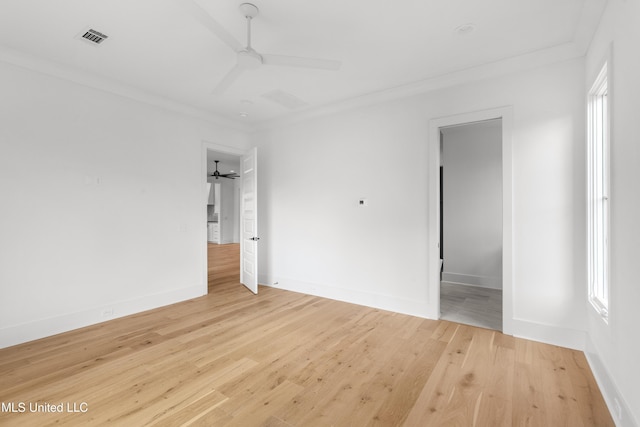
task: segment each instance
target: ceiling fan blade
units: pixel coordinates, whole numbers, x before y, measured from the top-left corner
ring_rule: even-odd
[[[296,67],[328,70],[337,71],[341,65],[341,61],[311,58],[307,58],[290,56],[267,54],[261,54],[263,62],[262,63],[268,65]]]
[[[243,50],[244,48],[240,42],[239,42],[223,27],[206,11],[193,0],[183,0],[177,2],[181,5],[198,21],[232,49],[236,52]]]
[[[218,84],[211,94],[218,95],[222,94],[237,78],[244,70],[244,68],[237,64],[225,75],[225,76]]]

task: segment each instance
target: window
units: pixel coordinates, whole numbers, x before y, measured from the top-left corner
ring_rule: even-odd
[[[588,106],[588,153],[587,157],[588,187],[588,268],[589,299],[593,306],[606,321],[608,316],[609,288],[609,146],[610,137],[608,88],[607,81],[607,66],[606,62],[594,83],[589,93]]]

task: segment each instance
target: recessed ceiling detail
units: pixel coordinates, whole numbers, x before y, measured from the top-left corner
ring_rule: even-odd
[[[479,79],[584,56],[607,2],[603,0],[561,0],[509,1],[502,0],[416,1],[409,7],[399,7],[397,2],[351,0],[346,2],[283,0],[240,0],[236,1],[190,0],[83,1],[79,0],[0,0],[0,60],[113,93],[241,129],[259,129],[289,119],[297,120],[343,109],[426,92],[457,82]],[[261,58],[258,69],[236,68],[238,60]],[[282,61],[299,66],[282,67]],[[334,58],[318,62],[309,58]]]
[[[282,90],[273,90],[260,96],[270,101],[280,105],[286,108],[291,110],[301,108],[309,105],[308,103],[293,95]]]

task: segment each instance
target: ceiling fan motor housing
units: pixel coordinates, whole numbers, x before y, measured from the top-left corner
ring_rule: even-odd
[[[253,18],[258,15],[259,11],[259,9],[254,4],[250,3],[242,3],[239,7],[243,15],[247,18]]]

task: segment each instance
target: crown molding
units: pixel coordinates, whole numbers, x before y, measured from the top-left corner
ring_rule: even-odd
[[[509,74],[584,56],[597,29],[597,25],[606,7],[608,0],[586,0],[576,28],[573,41],[548,48],[535,51],[485,64],[432,77],[395,87],[344,99],[319,106],[311,106],[287,115],[253,122],[239,121],[147,92],[105,77],[91,75],[81,70],[40,58],[2,46],[0,46],[0,61],[102,91],[134,100],[207,122],[224,128],[246,133],[254,133],[344,111],[422,94],[432,91]]]
[[[253,124],[253,132],[272,129],[347,110],[422,94],[436,90],[535,68],[585,56],[609,0],[586,0],[580,16],[572,42],[570,42],[481,65],[436,76],[404,85],[358,96],[315,107],[310,107],[287,116],[264,120]]]
[[[584,53],[574,42],[570,42],[552,47],[461,70],[456,71],[407,84],[342,100],[332,103],[298,112],[283,118],[274,118],[253,124],[253,132],[268,130],[301,122],[315,118],[353,109],[419,95],[437,90],[532,69],[577,58],[583,57]]]
[[[608,0],[586,0],[574,35],[574,41],[578,47],[579,50],[585,55],[596,32],[600,21],[608,3]]]
[[[246,132],[250,130],[246,123],[231,120],[207,111],[174,101],[104,77],[91,75],[80,70],[9,48],[5,46],[0,46],[0,61],[32,71],[54,77],[87,87],[130,99],[214,124],[214,125],[239,131]]]

